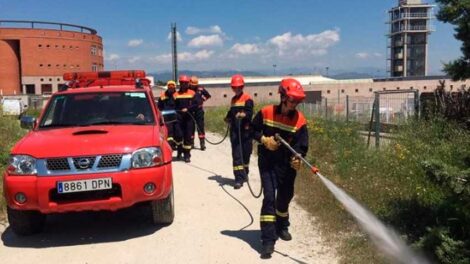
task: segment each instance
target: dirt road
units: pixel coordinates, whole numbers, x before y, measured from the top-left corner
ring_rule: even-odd
[[[337,263],[337,259],[333,250],[324,243],[304,210],[293,202],[290,211],[292,220],[291,229],[293,240],[289,242],[278,241],[275,252],[270,260],[259,259],[260,242],[259,219],[261,200],[252,197],[246,185],[240,191],[232,188],[233,179],[231,168],[230,144],[227,139],[223,144],[216,146],[209,145],[206,151],[193,150],[192,162],[188,164],[181,162],[173,162],[175,188],[176,212],[175,222],[170,226],[158,228],[152,227],[147,219],[150,217],[145,207],[136,207],[114,213],[108,212],[93,212],[53,215],[48,218],[44,232],[30,237],[16,237],[8,227],[7,223],[0,225],[0,230],[2,242],[0,246],[0,262],[4,264],[35,263],[185,263]],[[252,185],[257,192],[260,186],[256,158],[252,157],[250,166]],[[213,141],[217,138],[214,134],[208,134]]]

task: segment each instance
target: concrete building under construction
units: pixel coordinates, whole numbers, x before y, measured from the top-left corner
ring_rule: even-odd
[[[431,25],[431,21],[433,17],[432,10],[433,5],[424,3],[420,0],[399,0],[398,6],[389,10],[389,20],[388,22],[390,26],[388,36],[389,61],[387,66],[391,77],[402,77],[427,76],[428,48],[428,36],[433,30]]]

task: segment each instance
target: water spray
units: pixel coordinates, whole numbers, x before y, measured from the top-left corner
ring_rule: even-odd
[[[412,251],[398,235],[394,230],[384,225],[378,218],[329,180],[321,174],[318,169],[312,165],[303,157],[298,153],[277,133],[274,138],[293,153],[295,157],[301,159],[303,163],[310,168],[311,172],[318,176],[325,185],[335,197],[357,221],[362,229],[370,236],[374,244],[389,258],[400,263],[409,264],[426,264],[430,262],[423,257]]]

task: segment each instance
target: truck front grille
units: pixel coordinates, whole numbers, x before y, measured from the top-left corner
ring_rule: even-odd
[[[130,168],[130,164],[131,154],[106,154],[108,155],[86,156],[64,157],[57,158],[37,159],[38,175],[40,176],[67,175],[100,172],[105,172],[122,171]]]

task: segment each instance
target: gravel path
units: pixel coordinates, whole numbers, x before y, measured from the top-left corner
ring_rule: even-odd
[[[279,241],[276,246],[276,251],[270,260],[259,259],[260,242],[259,219],[261,200],[252,197],[246,185],[240,191],[232,188],[233,179],[231,168],[230,144],[228,140],[217,146],[208,145],[207,151],[192,150],[192,163],[174,162],[173,166],[175,186],[176,214],[175,222],[171,226],[157,228],[150,225],[148,212],[144,206],[135,207],[117,212],[89,212],[53,215],[48,218],[44,232],[30,237],[16,237],[6,224],[0,225],[2,243],[0,247],[0,262],[5,264],[14,263],[141,263],[337,263],[338,259],[333,249],[324,243],[306,211],[293,202],[290,211],[292,220],[291,229],[293,240],[289,242]],[[254,191],[259,191],[259,176],[255,157],[252,157],[250,168]],[[208,137],[214,141],[218,136],[208,133]]]

